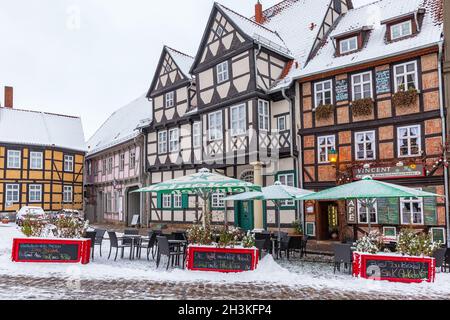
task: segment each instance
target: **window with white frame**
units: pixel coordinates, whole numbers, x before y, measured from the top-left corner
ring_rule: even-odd
[[[319,82],[314,84],[315,98],[315,108],[316,108],[322,105],[332,104],[333,102],[333,98],[332,81],[328,80],[326,81]]]
[[[223,35],[224,31],[223,27],[219,26],[218,27],[216,31],[218,37],[221,37]]]
[[[278,176],[278,180],[281,184],[286,186],[295,187],[295,178],[294,173],[286,173],[284,174],[279,174]],[[289,200],[283,202],[283,206],[294,206],[296,202]]]
[[[111,192],[107,192],[105,195],[105,201],[104,208],[105,208],[107,213],[112,213],[113,209],[113,203],[112,194]]]
[[[376,156],[375,145],[375,131],[368,131],[366,132],[361,132],[355,133],[356,149],[356,160],[375,160]]]
[[[424,221],[423,203],[423,199],[419,198],[401,198],[400,201],[401,223],[404,225],[423,225]]]
[[[6,184],[5,188],[6,190],[6,203],[18,203],[20,194],[19,191],[20,185],[18,184]]]
[[[373,96],[372,91],[373,91],[372,84],[372,72],[366,72],[360,74],[352,75],[352,87],[353,101],[361,99],[370,98],[374,97]]]
[[[395,88],[395,92],[412,89],[417,89],[418,87],[417,61],[413,61],[411,62],[405,63],[394,66],[394,74],[395,82],[394,80]]]
[[[225,199],[225,194],[223,193],[215,193],[211,195],[211,207],[214,208],[224,208],[225,206],[225,202],[224,197]]]
[[[196,148],[200,148],[202,145],[202,139],[201,122],[195,122],[193,125],[193,147]]]
[[[398,128],[398,157],[409,157],[420,156],[421,152],[421,129],[420,125],[415,125],[411,126],[402,127]]]
[[[42,185],[29,185],[29,201],[32,202],[42,202]]]
[[[287,130],[286,129],[286,118],[285,116],[281,116],[277,118],[277,128],[279,132]]]
[[[369,222],[369,215],[370,217],[370,222],[371,224],[375,224],[378,222],[377,219],[378,214],[377,213],[378,208],[377,203],[376,201],[370,201],[370,199],[368,204],[366,204],[366,201],[358,200],[358,219],[359,223],[368,224]],[[367,213],[370,211],[370,214]]]
[[[178,209],[181,208],[182,208],[182,195],[180,194],[174,194],[173,197],[173,207]]]
[[[130,150],[130,159],[129,168],[133,170],[136,168],[136,150]]]
[[[222,115],[222,111],[218,111],[208,115],[209,121],[209,140],[212,141],[221,140],[223,137],[223,130]]]
[[[359,37],[355,36],[350,38],[340,40],[339,42],[340,44],[340,54],[345,54],[354,51],[358,49],[358,38]]]
[[[158,153],[161,154],[167,153],[167,131],[162,131],[158,132]]]
[[[73,172],[74,170],[74,157],[70,155],[64,155],[64,171],[67,172]]]
[[[177,128],[169,130],[169,152],[178,152],[179,150],[179,130],[180,129]]]
[[[171,204],[172,196],[169,194],[163,194],[162,197],[162,204],[163,208],[171,208]]]
[[[409,20],[390,26],[391,38],[391,40],[394,40],[408,36],[412,34],[412,20]]]
[[[217,81],[219,84],[221,83],[229,80],[229,71],[228,60],[217,65],[217,69],[216,67],[217,73]]]
[[[105,175],[106,175],[107,167],[107,161],[108,160],[104,159],[102,161],[102,174]]]
[[[113,157],[109,157],[108,160],[108,166],[107,170],[108,174],[112,174],[113,170]]]
[[[318,138],[318,147],[319,159],[319,163],[328,163],[329,161],[329,155],[332,150],[336,150],[335,135],[330,135],[332,136],[323,136]]]
[[[72,203],[73,201],[73,187],[71,186],[64,186],[63,189],[63,202],[66,203]]]
[[[258,103],[259,126],[259,129],[263,131],[269,131],[269,106],[269,102],[264,100],[259,100]]]
[[[246,106],[247,105],[244,104],[236,106],[230,108],[231,116],[231,134],[232,136],[241,135],[246,133]]]
[[[7,168],[12,169],[20,169],[21,167],[21,151],[17,150],[8,150],[7,155]]]
[[[30,169],[35,170],[42,170],[43,168],[43,153],[41,152],[30,152]]]
[[[119,169],[120,171],[124,171],[125,165],[125,154],[123,153],[122,152],[119,156]]]
[[[166,100],[165,104],[166,108],[170,108],[174,106],[174,93],[173,91],[171,92],[167,92],[165,96]]]

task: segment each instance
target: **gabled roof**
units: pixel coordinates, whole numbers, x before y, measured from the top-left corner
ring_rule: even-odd
[[[88,149],[89,147],[88,155],[92,155],[131,140],[140,134],[138,129],[151,121],[152,115],[152,103],[143,94],[142,96],[112,114],[89,140],[87,143]]]
[[[81,119],[77,117],[41,112],[0,107],[0,143],[42,146],[54,146],[60,148],[84,152],[87,150],[84,140],[84,136]]]

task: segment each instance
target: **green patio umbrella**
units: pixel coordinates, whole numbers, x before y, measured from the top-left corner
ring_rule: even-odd
[[[283,185],[279,182],[277,182],[272,186],[262,188],[261,192],[248,192],[239,194],[225,198],[225,200],[232,201],[239,201],[256,200],[271,201],[275,204],[276,214],[278,217],[278,253],[281,245],[281,238],[280,234],[281,230],[281,222],[280,209],[284,201],[293,200],[303,200],[305,196],[311,195],[315,193],[315,192],[310,191],[288,186]]]
[[[167,181],[134,191],[138,193],[157,193],[170,194],[174,193],[181,194],[194,194],[199,196],[203,201],[204,224],[209,227],[210,220],[209,219],[209,207],[207,204],[211,194],[219,192],[226,193],[231,193],[253,191],[260,191],[261,187],[257,185],[214,173],[207,169],[202,169],[197,173]]]
[[[416,198],[439,197],[443,197],[443,196],[436,194],[402,186],[375,180],[368,176],[359,181],[339,186],[306,196],[301,200],[347,200],[360,199],[361,204],[368,209],[366,214],[370,215],[370,208],[372,209],[377,198]],[[369,232],[371,227],[370,216],[368,218]]]

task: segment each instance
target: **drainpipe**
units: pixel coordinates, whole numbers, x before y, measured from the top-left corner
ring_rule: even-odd
[[[447,139],[446,134],[447,130],[446,125],[446,120],[444,108],[444,92],[442,75],[443,47],[443,40],[439,44],[438,70],[439,83],[439,87],[440,113],[442,125],[442,133],[443,145],[445,149],[447,143]],[[447,247],[450,248],[450,219],[449,215],[450,211],[449,206],[449,171],[448,167],[444,166],[445,193],[446,200],[445,204],[446,214],[446,219]],[[444,164],[447,160],[447,153],[444,149]]]

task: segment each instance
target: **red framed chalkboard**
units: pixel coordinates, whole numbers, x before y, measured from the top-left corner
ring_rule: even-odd
[[[259,250],[255,248],[251,249],[229,248],[219,248],[195,246],[189,246],[187,252],[187,269],[194,271],[207,271],[211,272],[234,273],[256,270],[259,259]]]
[[[353,276],[367,279],[380,280],[384,280],[392,282],[412,283],[431,282],[435,282],[435,259],[428,257],[410,257],[395,255],[375,255],[359,253],[354,253],[353,260]]]
[[[77,263],[88,264],[90,261],[90,257],[91,239],[75,239],[71,240],[67,239],[45,239],[35,238],[25,239],[13,239],[12,257],[12,261],[16,262],[37,263]]]

